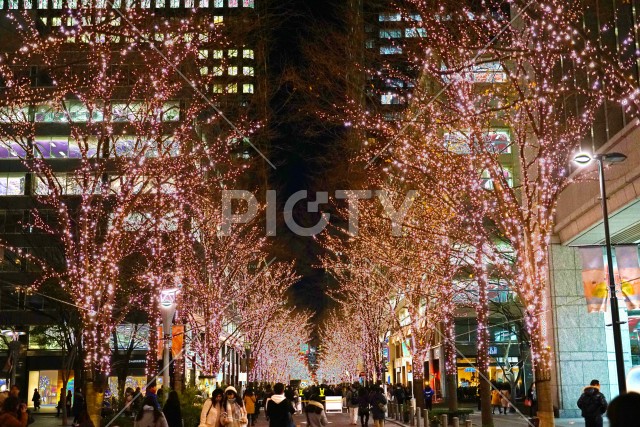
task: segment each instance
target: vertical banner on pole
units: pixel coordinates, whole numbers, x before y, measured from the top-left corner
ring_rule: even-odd
[[[620,245],[615,247],[616,260],[620,279],[620,287],[628,309],[632,310],[640,308],[640,267],[638,257],[638,249],[637,245]]]
[[[580,249],[582,257],[582,278],[588,313],[597,312],[605,312],[607,306],[608,288],[606,279],[607,275],[604,263],[602,247],[584,247]]]

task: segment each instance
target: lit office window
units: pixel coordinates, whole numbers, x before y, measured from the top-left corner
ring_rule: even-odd
[[[24,8],[27,9],[32,9],[33,7],[32,0],[24,0]]]
[[[228,0],[228,7],[234,7],[232,8],[238,7],[238,0]]]
[[[179,8],[180,6],[180,0],[170,0],[170,8]]]
[[[47,9],[48,7],[48,0],[38,0],[37,3],[37,8],[40,9]],[[15,8],[17,8],[17,6],[18,1],[16,0],[9,0],[8,4],[10,9],[14,8],[12,6],[14,3],[16,6]]]
[[[397,22],[401,21],[401,15],[398,13],[383,13],[379,15],[379,22]]]
[[[213,17],[213,23],[217,25],[218,24],[222,24],[224,20],[224,17],[219,15],[217,15]]]
[[[25,175],[5,173],[0,175],[0,196],[24,195],[25,186]]]
[[[209,0],[200,0],[199,7],[202,8],[208,8],[209,6]]]
[[[213,84],[213,93],[223,93],[223,90],[224,88],[222,84]]]
[[[254,51],[251,49],[244,49],[243,52],[243,58],[250,59],[254,59]]]
[[[208,67],[204,66],[206,67],[201,67],[200,70],[200,74],[203,75],[203,76],[208,74]]]
[[[402,36],[402,30],[398,29],[386,29],[384,30],[380,30],[379,33],[379,37],[382,38],[401,38]]]
[[[223,51],[221,50],[213,50],[213,58],[216,59],[222,59],[223,57]]]
[[[224,71],[223,68],[224,67],[218,66],[212,68],[212,74],[215,76],[222,76]]]
[[[232,67],[228,67],[228,75],[233,76],[237,75],[238,73],[238,67],[234,66],[230,66]]]
[[[419,27],[417,28],[406,28],[405,31],[405,37],[410,38],[414,38],[418,37],[422,38],[426,37],[426,30],[423,28]]]
[[[254,8],[254,0],[243,0],[243,7],[250,8]]]
[[[214,0],[214,7],[218,8],[222,8],[223,6],[223,0]]]
[[[380,54],[385,55],[397,54],[401,54],[402,52],[402,48],[398,46],[381,46],[380,49]]]
[[[483,170],[481,176],[483,183],[483,187],[488,190],[493,190],[495,187],[493,180],[490,175],[490,174],[487,170]],[[511,169],[506,167],[502,167],[501,172],[504,180],[507,183],[508,187],[513,187],[513,175]]]
[[[254,67],[249,67],[245,66],[244,68],[243,66],[243,75],[248,76],[254,76]]]
[[[233,58],[231,57],[235,58],[238,57],[238,50],[236,49],[231,49],[229,50],[228,51],[228,57]]]
[[[59,17],[54,17],[53,16],[51,25],[54,26],[61,26],[61,18]]]
[[[254,85],[252,84],[243,84],[243,93],[247,93],[251,94],[254,93]]]
[[[232,83],[227,85],[227,93],[237,93],[238,89],[237,83]]]
[[[199,50],[198,54],[198,58],[200,59],[204,59],[208,58],[208,50]]]
[[[395,105],[404,104],[405,102],[404,98],[397,94],[398,93],[389,92],[384,94],[380,95],[380,100],[381,104],[386,105]]]

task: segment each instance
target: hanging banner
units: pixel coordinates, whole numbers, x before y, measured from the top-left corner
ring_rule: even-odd
[[[606,278],[606,271],[603,256],[602,247],[582,247],[580,250],[582,257],[582,278],[588,313],[597,312],[605,312],[607,306],[608,288]]]
[[[620,287],[627,306],[628,310],[640,309],[640,267],[638,257],[638,249],[637,245],[621,245],[615,247],[616,260],[618,268],[618,274],[620,278]]]

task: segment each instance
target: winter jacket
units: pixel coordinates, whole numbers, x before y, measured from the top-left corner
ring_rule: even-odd
[[[584,387],[583,393],[578,400],[577,405],[582,411],[582,416],[586,419],[602,419],[602,416],[606,411],[608,405],[604,395],[600,392],[598,387],[590,386]]]
[[[5,427],[26,427],[28,424],[28,415],[26,412],[22,413],[20,419],[17,418],[16,415],[8,412],[0,414],[0,426]]]
[[[247,414],[254,414],[255,412],[255,407],[257,400],[257,396],[256,398],[255,394],[250,396],[248,395],[247,394],[244,398],[244,402]]]
[[[282,395],[274,395],[267,400],[265,411],[267,417],[269,417],[269,427],[290,427],[292,415],[295,411],[291,402]]]
[[[201,412],[200,419],[200,423],[198,427],[219,427],[220,425],[219,418],[222,411],[219,405],[213,405],[212,399],[207,399],[204,404]]]
[[[234,402],[227,402],[225,410],[226,417],[224,416],[220,418],[220,425],[228,427],[246,427],[248,423],[247,411],[240,405]]]
[[[321,403],[314,401],[309,401],[307,406],[313,406],[317,407],[321,409],[321,413],[309,412],[306,413],[307,421],[307,427],[324,427],[328,425],[326,414],[323,406]]]
[[[385,412],[387,401],[386,397],[380,392],[371,394],[369,398],[369,402],[371,406],[371,414],[374,420],[384,420],[385,416]]]
[[[160,411],[160,415],[161,414],[157,420],[155,420],[154,409],[153,407],[145,405],[143,408],[143,413],[142,417],[134,422],[134,427],[168,427],[167,421],[163,414]]]

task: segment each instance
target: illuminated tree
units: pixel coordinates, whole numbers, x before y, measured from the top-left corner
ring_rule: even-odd
[[[493,246],[486,253],[500,254],[507,245],[513,252],[512,288],[525,306],[527,327],[530,334],[542,425],[553,425],[551,386],[551,351],[546,338],[548,301],[545,295],[549,272],[548,251],[558,196],[568,182],[570,160],[593,123],[594,115],[607,99],[629,107],[636,102],[637,91],[623,75],[631,63],[615,62],[574,28],[576,22],[582,22],[582,5],[557,2],[516,4],[504,9],[497,1],[466,6],[459,3],[408,1],[409,9],[401,11],[406,23],[415,36],[400,46],[406,61],[406,69],[394,68],[390,62],[373,78],[391,78],[412,89],[393,96],[409,108],[394,121],[372,111],[355,113],[348,123],[370,131],[374,147],[366,156],[379,158],[385,173],[403,180],[421,193],[439,196],[448,204],[472,242]],[[576,108],[565,108],[570,101]],[[498,263],[496,269],[509,268]]]
[[[127,294],[127,305],[120,300],[124,293],[120,275],[122,263],[135,259],[162,259],[165,266],[172,255],[163,245],[147,245],[160,226],[175,230],[185,221],[179,208],[184,201],[176,187],[183,174],[204,158],[220,167],[238,140],[238,134],[210,139],[210,144],[202,144],[203,126],[212,128],[221,120],[209,100],[198,96],[212,93],[212,75],[202,71],[206,63],[200,52],[222,42],[211,17],[200,19],[180,17],[158,21],[152,10],[141,8],[116,9],[99,4],[78,9],[74,6],[62,10],[57,30],[42,30],[36,16],[26,12],[9,11],[7,17],[13,28],[1,61],[0,134],[3,149],[21,160],[28,173],[19,182],[26,194],[36,196],[31,220],[23,225],[51,235],[61,246],[62,269],[6,243],[6,250],[40,265],[43,272],[34,287],[46,280],[56,280],[78,308],[83,328],[84,365],[86,373],[89,411],[97,426],[110,361],[109,336],[131,308],[144,305],[157,282],[141,282],[143,289]],[[43,141],[39,130],[51,122],[59,124],[68,136],[60,141]],[[38,86],[21,71],[38,65]],[[67,158],[72,166],[71,171],[60,171],[56,158]]]

